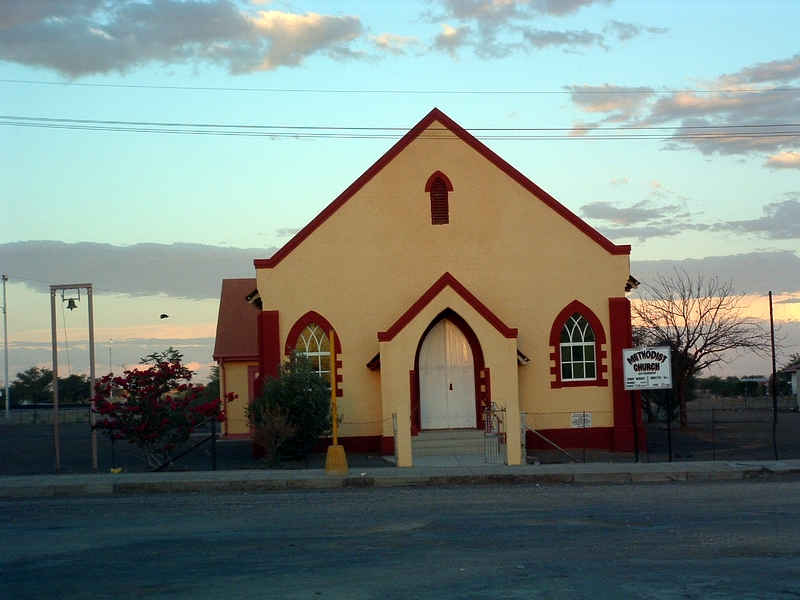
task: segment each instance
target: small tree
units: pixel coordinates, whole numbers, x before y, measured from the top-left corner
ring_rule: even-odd
[[[224,420],[224,407],[219,397],[209,400],[202,399],[204,387],[190,383],[194,373],[182,364],[180,353],[171,348],[166,353],[155,353],[142,358],[142,368],[124,371],[122,377],[114,377],[110,374],[96,381],[95,410],[100,417],[95,427],[113,439],[123,439],[138,446],[143,452],[147,464],[152,468],[156,468],[168,462],[171,454],[178,446],[188,441],[192,432],[210,422]],[[234,400],[235,394],[228,394],[227,401]],[[115,394],[112,399],[112,386]]]
[[[49,369],[34,366],[22,372],[17,373],[16,380],[11,383],[10,388],[10,394],[12,401],[15,405],[21,405],[25,403],[47,403],[52,401],[52,393],[53,371]]]
[[[265,383],[261,395],[257,397],[247,411],[249,421],[256,430],[256,442],[261,436],[271,447],[265,447],[265,451],[274,453],[271,460],[275,460],[279,452],[305,456],[321,436],[330,432],[331,427],[330,408],[330,384],[314,370],[311,363],[304,355],[294,352],[281,367],[279,376],[275,378],[268,378]]]
[[[673,390],[679,407],[681,428],[688,425],[686,405],[689,398],[691,381],[702,370],[726,359],[728,352],[739,350],[749,350],[764,355],[769,349],[769,337],[757,320],[743,316],[743,297],[735,293],[731,282],[721,283],[717,277],[706,278],[701,275],[694,277],[677,268],[671,276],[659,276],[652,284],[644,284],[640,289],[640,298],[631,305],[639,340],[645,344],[670,346],[672,353]]]

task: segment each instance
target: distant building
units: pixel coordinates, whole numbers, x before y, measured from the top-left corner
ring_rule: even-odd
[[[791,383],[791,393],[795,401],[795,410],[800,410],[800,397],[798,394],[798,390],[800,390],[800,360],[796,361],[797,362],[792,363],[781,369],[781,373],[789,374]]]
[[[632,451],[634,438],[631,395],[623,389],[621,349],[632,346],[629,302],[624,293],[630,283],[629,247],[613,244],[440,111],[435,108],[272,257],[254,260],[256,279],[223,280],[214,356],[220,366],[222,392],[237,392],[240,399],[228,408],[227,435],[249,435],[244,409],[263,378],[277,375],[280,363],[294,348],[310,356],[323,377],[334,373],[342,424],[342,443],[349,449],[397,454],[399,466],[411,466],[413,441],[421,429],[481,429],[483,409],[493,404],[504,411],[507,464],[519,464],[523,459],[520,445],[521,413],[527,413],[527,424],[562,446]],[[327,333],[335,331],[337,362],[331,366]],[[640,414],[636,415],[640,446],[645,446]],[[303,194],[303,181],[297,181],[297,194]]]

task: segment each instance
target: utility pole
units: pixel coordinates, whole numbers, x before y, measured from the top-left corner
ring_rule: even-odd
[[[777,428],[777,382],[776,363],[775,350],[774,329],[773,314],[772,291],[769,291],[770,324],[771,344],[772,372],[772,380],[771,391],[773,408],[772,431],[772,436],[774,457],[776,461],[779,459],[778,452],[776,432]]]
[[[10,416],[10,392],[9,385],[8,362],[8,337],[7,333],[8,329],[7,322],[7,312],[6,283],[8,279],[7,274],[2,274],[3,302],[3,317],[4,339],[4,372],[5,394],[5,414],[7,421]]]

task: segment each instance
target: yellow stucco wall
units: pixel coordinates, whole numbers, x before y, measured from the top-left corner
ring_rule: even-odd
[[[249,433],[249,426],[246,414],[246,408],[249,402],[248,373],[248,366],[258,366],[257,361],[223,361],[220,370],[221,383],[220,387],[221,393],[235,392],[238,397],[232,402],[227,405],[227,433],[234,435]]]
[[[340,404],[344,419],[341,435],[374,435],[391,430],[391,417],[381,399],[381,387],[390,386],[400,403],[408,381],[391,381],[395,374],[370,372],[364,365],[380,350],[375,333],[385,330],[445,272],[449,272],[510,327],[519,328],[519,348],[532,360],[530,365],[518,368],[518,373],[494,373],[496,366],[487,358],[487,366],[492,367],[493,400],[503,396],[493,386],[518,386],[519,409],[532,414],[528,422],[539,427],[569,427],[569,411],[594,410],[593,426],[613,425],[611,386],[551,389],[549,332],[555,317],[571,300],[578,299],[594,311],[610,337],[608,298],[622,295],[629,272],[629,256],[611,254],[461,140],[433,123],[438,140],[419,136],[274,268],[257,270],[257,284],[265,310],[279,310],[281,349],[294,322],[310,309],[325,316],[339,333],[343,348],[343,397]],[[455,188],[449,195],[450,224],[434,226],[430,221],[430,198],[423,188],[430,175],[438,169],[447,175]],[[409,331],[410,340],[401,342],[404,364],[413,363],[414,333]],[[492,334],[478,335],[485,353],[494,352]],[[467,319],[476,332],[482,319]],[[537,172],[525,173],[535,181]]]

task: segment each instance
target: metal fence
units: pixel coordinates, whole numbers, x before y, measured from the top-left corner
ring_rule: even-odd
[[[687,424],[682,428],[677,418],[668,423],[663,412],[646,424],[647,434],[647,451],[646,460],[652,461],[753,460],[800,459],[800,413],[789,410],[778,410],[773,424],[773,410],[768,408],[721,408],[695,409],[689,404],[687,412]]]

